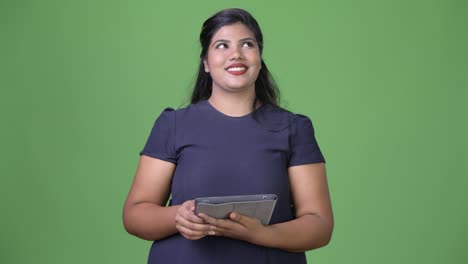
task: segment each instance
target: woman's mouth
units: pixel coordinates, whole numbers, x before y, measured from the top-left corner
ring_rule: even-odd
[[[227,72],[233,75],[241,75],[247,72],[248,67],[246,65],[237,63],[235,64],[233,64],[227,67],[226,70]]]

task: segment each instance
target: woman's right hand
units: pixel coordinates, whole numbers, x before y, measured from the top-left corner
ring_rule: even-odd
[[[190,240],[197,240],[202,238],[208,234],[209,230],[209,224],[205,223],[205,221],[199,217],[194,213],[194,200],[188,200],[179,206],[176,213],[175,220],[177,230],[179,231],[181,235]]]

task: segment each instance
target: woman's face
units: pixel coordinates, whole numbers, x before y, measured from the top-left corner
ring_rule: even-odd
[[[241,23],[235,23],[235,24],[223,26],[215,33],[208,48],[207,56],[204,60],[205,71],[209,73],[213,80],[213,90],[218,89],[228,92],[232,92],[255,91],[255,82],[261,68],[261,58],[258,44],[255,39],[254,35],[246,26]]]

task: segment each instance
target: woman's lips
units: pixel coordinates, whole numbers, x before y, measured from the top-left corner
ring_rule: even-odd
[[[227,72],[233,75],[241,75],[247,72],[248,67],[244,64],[238,63],[233,64],[229,65],[226,69]]]

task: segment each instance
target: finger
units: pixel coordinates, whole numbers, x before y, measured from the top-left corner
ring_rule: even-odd
[[[184,227],[190,230],[197,231],[208,231],[209,229],[209,225],[204,223],[198,223],[192,222],[180,216],[176,216],[176,224]]]
[[[176,225],[176,227],[181,235],[188,239],[193,240],[199,239],[207,235],[207,232],[191,230],[186,228],[185,227],[180,225]]]
[[[211,226],[211,230],[208,233],[209,236],[221,236],[233,238],[237,238],[240,237],[239,234],[239,230],[227,229],[219,227]]]
[[[203,219],[196,215],[192,212],[188,212],[184,214],[183,217],[187,220],[191,222],[201,224],[205,224],[205,221]]]
[[[258,219],[240,214],[236,212],[232,212],[229,216],[229,219],[244,226],[247,226],[255,223],[259,221]]]
[[[188,200],[182,204],[183,209],[185,209],[184,212],[186,212],[186,217],[189,217],[189,215],[197,217],[199,216],[195,215],[195,205],[194,200]]]
[[[202,214],[198,215],[208,224],[213,227],[225,229],[232,229],[236,223],[232,221],[229,219],[218,219]],[[214,230],[214,228],[210,228],[213,230]]]
[[[194,204],[194,200],[188,200],[184,202],[183,205],[188,208],[189,208],[189,209],[194,207],[195,203]]]
[[[209,225],[209,230],[208,235],[213,236],[232,236],[228,234],[235,232],[233,228],[237,229],[241,226],[230,220],[218,219],[202,214],[198,215]]]
[[[203,219],[194,214],[194,212],[190,210],[185,207],[184,207],[180,209],[179,214],[181,217],[191,222],[202,224],[205,223]]]
[[[195,212],[195,206],[193,201],[191,200],[186,202],[186,207],[189,211],[194,212]]]
[[[207,235],[212,236],[228,236],[226,235],[232,233],[232,230],[229,230],[221,227],[211,226],[210,225],[210,229],[207,234]]]
[[[211,231],[208,231],[207,235],[212,236],[222,236],[222,233],[219,231],[213,230],[209,230]]]
[[[232,220],[236,222],[241,222],[242,216],[241,214],[235,212],[231,212],[229,216],[231,220]]]
[[[199,215],[198,213],[198,217],[202,219],[205,223],[210,224],[211,224],[215,225],[217,220],[217,219],[201,213]]]

